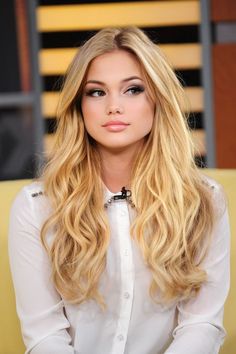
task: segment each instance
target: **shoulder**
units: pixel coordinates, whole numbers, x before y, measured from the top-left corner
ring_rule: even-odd
[[[223,194],[224,194],[224,190],[222,185],[211,177],[210,177],[203,173],[201,173],[202,183],[212,191],[212,195],[219,196]]]
[[[14,200],[12,204],[11,211],[11,217],[18,218],[25,220],[29,220],[30,218],[37,224],[41,224],[49,216],[50,210],[50,204],[48,198],[44,195],[44,191],[43,182],[39,181],[35,181],[25,186],[19,191]]]
[[[25,186],[19,191],[14,200],[10,212],[8,236],[9,253],[12,265],[17,264],[21,264],[27,259],[27,266],[32,265],[31,262],[33,259],[41,262],[41,258],[46,265],[47,259],[43,257],[46,255],[44,248],[42,247],[41,234],[42,227],[50,215],[50,207],[48,202],[48,198],[44,197],[42,183],[38,182],[34,182]]]
[[[202,181],[202,183],[212,190],[216,190],[216,191],[221,189],[222,188],[220,184],[215,180],[212,178],[208,176],[203,173],[201,173]]]
[[[202,182],[204,185],[208,190],[210,194],[213,205],[214,208],[217,214],[220,215],[224,213],[227,208],[227,199],[223,186],[218,182],[211,177],[208,176],[201,172]]]
[[[17,194],[13,202],[13,208],[16,204],[18,206],[25,205],[25,203],[28,205],[30,205],[35,203],[34,200],[36,197],[43,197],[44,195],[43,183],[38,181],[35,181],[23,187]],[[42,203],[42,199],[45,199],[45,197],[43,198],[38,198],[37,203]]]
[[[35,181],[26,186],[22,189],[28,196],[33,198],[44,195],[44,186],[42,181]]]

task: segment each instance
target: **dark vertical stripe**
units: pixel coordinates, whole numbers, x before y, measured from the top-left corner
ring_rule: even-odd
[[[15,0],[15,14],[17,31],[18,49],[19,66],[20,72],[21,86],[21,90],[28,93],[31,89],[30,65],[29,50],[28,26],[27,24],[26,1],[27,0]]]
[[[1,10],[0,33],[0,45],[1,49],[0,62],[0,92],[12,92],[20,90],[20,82],[18,60],[18,54],[16,34],[16,28],[14,8],[14,0],[1,0]]]
[[[215,44],[213,47],[213,72],[214,92],[216,139],[216,153],[217,167],[222,168],[235,168],[236,164],[236,125],[235,112],[236,92],[235,88],[236,76],[236,44]]]

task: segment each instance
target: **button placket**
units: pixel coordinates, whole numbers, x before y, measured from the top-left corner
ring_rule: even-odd
[[[124,293],[124,298],[127,299],[131,298],[130,297],[130,294],[127,292]]]
[[[125,249],[124,251],[124,255],[127,256],[129,255],[129,253],[128,249]]]
[[[127,338],[131,314],[134,283],[133,264],[133,259],[131,242],[130,233],[130,221],[128,208],[126,203],[117,203],[116,207],[117,225],[116,234],[117,232],[117,239],[119,244],[120,260],[121,283],[120,296],[120,307],[119,318],[117,323],[116,338],[117,340],[113,342],[113,347],[112,354],[118,353],[122,354],[125,350],[125,346]]]
[[[124,210],[120,212],[120,215],[123,217],[127,215],[127,214]]]
[[[124,336],[121,334],[120,333],[117,337],[117,338],[119,341],[123,341],[124,340]]]

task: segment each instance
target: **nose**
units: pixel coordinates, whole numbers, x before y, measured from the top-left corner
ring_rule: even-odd
[[[113,98],[108,101],[106,111],[107,115],[118,114],[122,114],[124,110],[122,104],[121,106],[121,102],[117,99],[116,99]]]

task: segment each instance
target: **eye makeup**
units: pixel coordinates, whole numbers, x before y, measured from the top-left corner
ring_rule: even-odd
[[[124,94],[127,94],[131,96],[134,95],[138,95],[143,92],[145,91],[145,87],[142,85],[133,85],[124,90]],[[100,88],[90,88],[92,89],[87,89],[84,94],[85,96],[94,97],[101,97],[106,95],[106,92]]]
[[[132,86],[128,88],[125,92],[125,93],[129,93],[131,95],[137,95],[145,91],[145,87],[141,85],[132,85]]]
[[[100,97],[105,95],[106,94],[104,90],[96,88],[93,88],[85,90],[85,96],[94,97]]]

